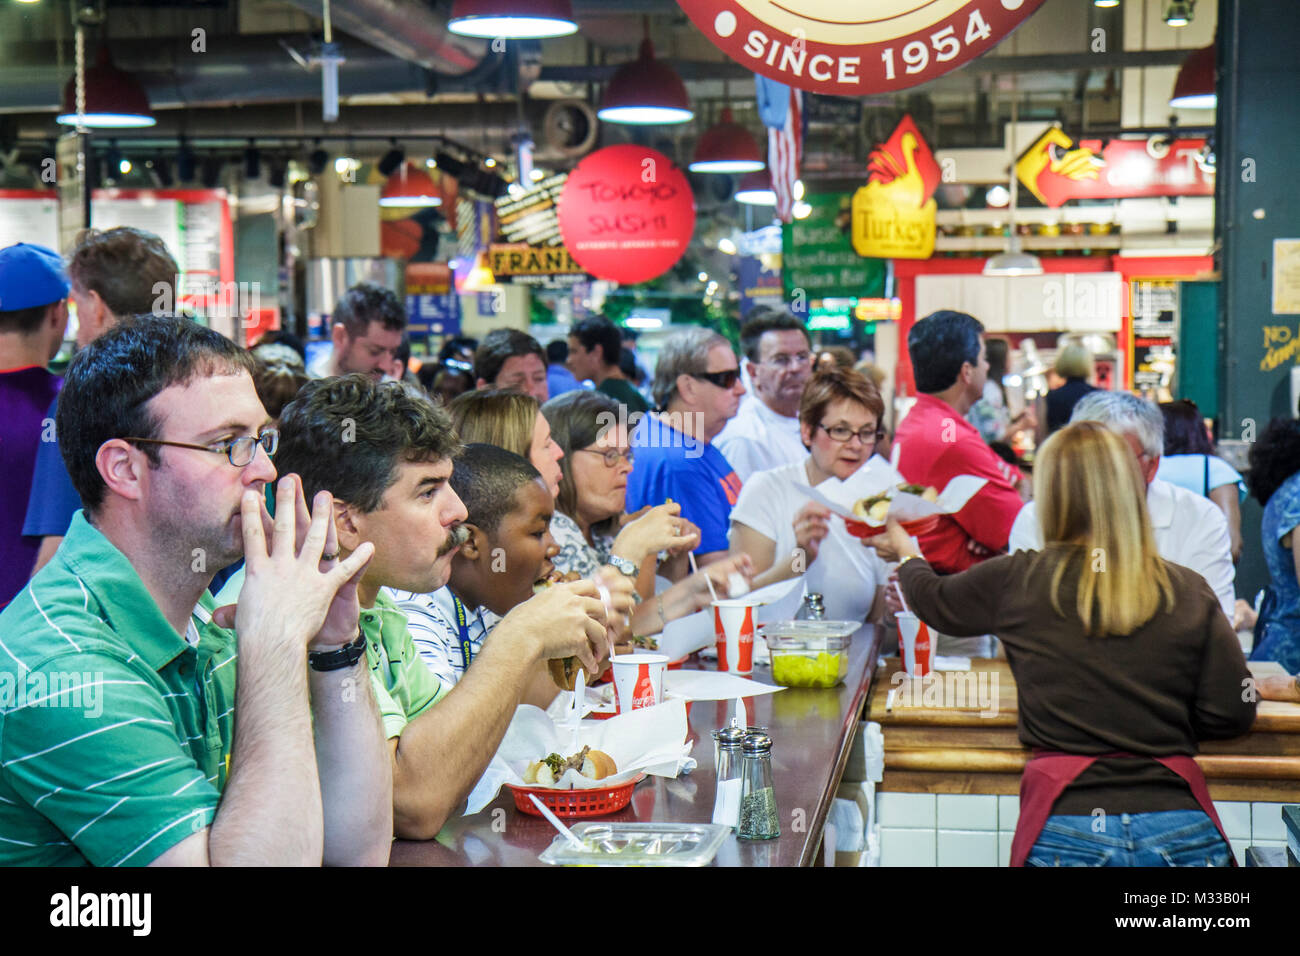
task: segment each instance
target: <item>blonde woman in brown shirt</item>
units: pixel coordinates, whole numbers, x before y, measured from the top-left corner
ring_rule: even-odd
[[[991,559],[957,575],[938,577],[895,521],[890,523],[890,540],[900,556],[899,583],[909,605],[924,622],[943,633],[963,637],[995,632],[1003,642],[1018,691],[1019,737],[1035,752],[1022,777],[1020,818],[1012,850],[1012,865],[1232,865],[1232,855],[1193,757],[1198,740],[1228,738],[1247,733],[1255,717],[1254,697],[1241,647],[1213,592],[1199,574],[1161,559],[1154,544],[1138,462],[1124,441],[1098,423],[1080,422],[1059,431],[1041,448],[1033,483],[1046,548]]]

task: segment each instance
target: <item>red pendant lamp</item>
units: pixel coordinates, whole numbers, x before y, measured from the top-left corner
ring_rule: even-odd
[[[747,128],[735,123],[731,108],[727,107],[722,110],[719,121],[704,133],[697,144],[694,159],[688,167],[693,172],[718,173],[748,173],[763,169],[765,165],[757,143]]]
[[[1176,108],[1199,109],[1215,108],[1217,104],[1216,81],[1216,52],[1214,44],[1210,45],[1192,52],[1179,70],[1174,89],[1169,105]]]
[[[597,115],[603,121],[634,125],[671,124],[689,122],[694,116],[683,81],[671,67],[655,58],[652,43],[648,36],[641,42],[638,59],[619,67],[606,89]]]
[[[107,46],[101,45],[94,65],[85,70],[84,125],[90,128],[137,128],[156,125],[146,91],[134,75],[115,66],[112,62]],[[75,126],[77,122],[76,103],[76,74],[65,85],[62,111],[57,118],[58,124]]]
[[[574,17],[570,0],[455,0],[448,28],[452,33],[482,38],[535,39],[565,36],[575,33],[578,27]]]
[[[442,193],[429,174],[412,162],[407,161],[402,164],[389,179],[381,191],[379,205],[383,207],[427,207],[440,206],[442,202]]]

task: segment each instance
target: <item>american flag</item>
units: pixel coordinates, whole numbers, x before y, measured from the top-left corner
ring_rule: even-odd
[[[768,169],[776,199],[776,216],[781,222],[788,223],[792,221],[795,182],[799,177],[803,138],[802,91],[773,82],[771,87],[780,87],[779,95],[783,94],[786,98],[784,111],[778,108],[772,110],[773,118],[780,116],[780,125],[769,123]]]

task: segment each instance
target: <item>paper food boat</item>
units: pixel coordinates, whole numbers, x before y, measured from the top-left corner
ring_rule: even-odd
[[[798,489],[845,520],[850,532],[860,537],[884,532],[885,525],[871,523],[854,514],[853,507],[856,502],[895,489],[888,514],[898,519],[909,533],[916,534],[926,529],[937,516],[959,512],[985,484],[987,479],[969,475],[957,475],[940,491],[935,502],[930,502],[919,496],[896,490],[898,485],[909,483],[896,469],[882,459],[874,457],[847,479],[828,478],[815,488],[796,483]]]
[[[573,770],[566,771],[552,789],[599,789],[629,783],[642,774],[672,778],[697,766],[692,757],[684,699],[644,708],[603,721],[581,721],[575,731],[554,721],[540,708],[521,704],[489,766],[468,799],[466,814],[476,813],[493,800],[504,784],[533,788],[539,785],[525,783],[522,777],[529,763],[556,752],[567,758],[585,746],[603,751],[613,757],[619,772],[600,780],[587,778]]]

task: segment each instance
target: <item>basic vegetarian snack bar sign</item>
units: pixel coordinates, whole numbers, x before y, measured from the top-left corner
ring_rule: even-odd
[[[1044,0],[677,0],[696,26],[720,49],[745,68],[806,91],[851,96],[909,88],[933,80],[993,48],[1041,5]]]

